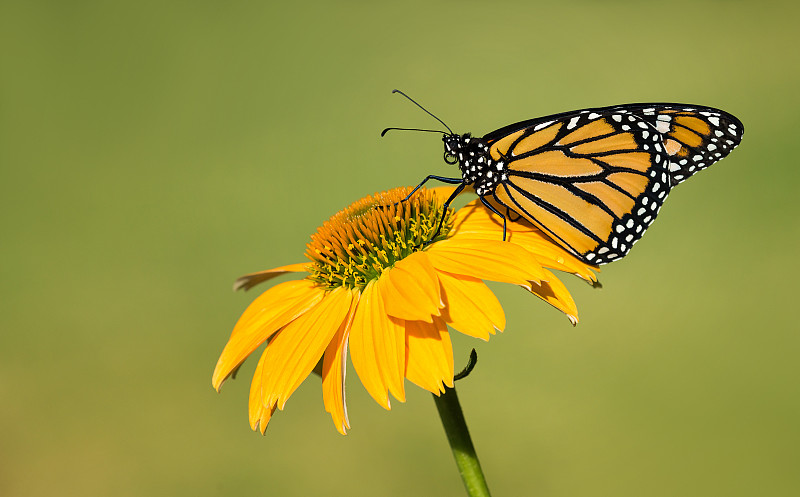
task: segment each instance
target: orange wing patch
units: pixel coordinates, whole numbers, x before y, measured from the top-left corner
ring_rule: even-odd
[[[521,130],[506,136],[494,143],[490,147],[490,151],[491,157],[495,160],[501,160],[501,155],[507,155],[509,147],[520,137],[525,133],[526,129]]]
[[[711,130],[709,124],[705,121],[701,119],[696,117],[683,115],[678,115],[680,116],[675,117],[673,123],[689,128],[702,135],[706,136],[710,134]]]
[[[670,132],[669,136],[691,147],[699,147],[703,142],[703,137],[699,134],[695,132],[685,128],[674,126]]]
[[[578,254],[585,254],[597,248],[599,243],[589,235],[560,217],[543,208],[538,204],[524,196],[512,185],[503,185],[495,191],[495,198],[502,204],[508,206],[573,251]]]
[[[514,148],[511,155],[521,155],[521,153],[514,154],[515,151],[520,150],[523,152],[528,152],[536,150],[551,143],[555,138],[563,125],[563,122],[559,122],[554,124],[523,138]]]
[[[643,193],[648,183],[648,178],[639,174],[624,172],[616,172],[608,175],[606,179],[617,186],[622,189],[633,197],[637,197]]]
[[[557,150],[549,150],[525,158],[513,160],[509,165],[509,170],[532,173],[549,175],[559,177],[565,177],[588,176],[598,174],[604,171],[603,168],[591,160],[586,158],[569,158],[563,151]]]
[[[675,140],[671,139],[667,139],[664,141],[665,149],[668,155],[673,156],[679,152],[682,148],[682,144]]]
[[[631,211],[635,204],[635,200],[626,195],[622,194],[617,190],[605,183],[600,181],[594,181],[590,182],[580,183],[575,186],[587,193],[592,195],[600,202],[612,210],[617,218],[621,218],[625,214]]]
[[[540,200],[555,207],[591,231],[598,234],[609,233],[611,229],[611,225],[614,220],[613,216],[597,205],[580,198],[563,186],[522,177],[515,177],[512,182],[513,185],[522,190],[533,193]]]
[[[569,145],[576,142],[614,133],[616,130],[604,119],[597,119],[573,131],[562,138],[556,145]]]
[[[608,164],[613,166],[636,170],[644,173],[648,171],[652,165],[652,162],[650,154],[646,152],[625,152],[627,153],[611,154],[597,158]]]
[[[634,136],[632,133],[619,133],[607,137],[583,143],[575,146],[569,150],[574,153],[586,155],[621,150],[635,150],[639,148]]]

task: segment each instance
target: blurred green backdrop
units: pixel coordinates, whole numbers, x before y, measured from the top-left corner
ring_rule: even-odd
[[[418,182],[425,174],[449,174],[438,137],[412,133],[378,136],[384,126],[435,126],[435,122],[390,90],[403,88],[458,131],[483,133],[518,120],[584,107],[650,100],[697,103],[724,108],[746,123],[744,142],[729,158],[675,190],[654,227],[626,260],[603,267],[601,291],[566,277],[581,311],[581,323],[574,329],[561,314],[513,287],[494,285],[508,316],[507,331],[486,343],[456,336],[457,368],[475,345],[481,358],[475,373],[458,388],[493,494],[549,496],[799,495],[800,336],[792,310],[798,272],[797,136],[800,78],[797,2],[390,2],[25,2],[0,3],[0,151],[3,288],[0,321],[0,496],[165,495],[462,495],[463,490],[429,394],[413,387],[407,402],[386,413],[367,396],[351,368],[348,395],[352,431],[338,436],[322,407],[320,381],[309,377],[262,438],[247,428],[246,401],[254,360],[218,396],[210,386],[211,372],[233,324],[255,293],[233,294],[230,285],[239,274],[300,261],[308,237],[329,215],[367,193]]]

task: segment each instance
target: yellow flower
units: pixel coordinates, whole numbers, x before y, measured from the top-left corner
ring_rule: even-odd
[[[443,201],[452,188],[422,189],[409,200],[401,202],[410,189],[400,188],[366,197],[333,216],[313,235],[306,252],[309,261],[242,276],[233,287],[247,289],[286,272],[307,272],[306,278],[281,283],[265,291],[244,311],[220,357],[211,380],[217,391],[225,379],[261,344],[268,342],[257,366],[251,386],[249,405],[250,427],[263,433],[276,408],[283,409],[289,397],[320,362],[324,402],[337,430],[344,435],[349,425],[345,401],[345,374],[348,349],[355,370],[369,394],[383,407],[390,410],[389,394],[401,401],[405,401],[404,378],[437,395],[453,384],[454,363],[448,326],[464,334],[485,340],[505,327],[505,317],[500,303],[482,279],[517,284],[565,313],[574,324],[578,322],[576,305],[565,287],[546,267],[574,274],[590,282],[597,282],[591,266],[583,264],[528,223],[508,222],[507,241],[502,241],[503,223],[476,200],[458,211],[442,210]],[[441,233],[430,243],[426,244],[445,215]]]

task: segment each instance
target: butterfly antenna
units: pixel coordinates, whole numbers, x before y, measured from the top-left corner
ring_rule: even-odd
[[[434,118],[442,124],[447,128],[451,135],[455,133],[440,119],[410,97],[403,92],[397,89],[393,89],[392,93],[399,93],[417,106],[425,112]]]
[[[381,137],[383,137],[388,131],[393,130],[419,131],[426,132],[440,133],[444,135],[448,135],[444,131],[436,130],[409,128],[390,127],[385,129],[381,132]]]

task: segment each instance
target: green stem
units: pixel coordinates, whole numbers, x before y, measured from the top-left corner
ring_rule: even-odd
[[[439,396],[434,395],[434,399],[456,462],[463,481],[470,497],[489,497],[490,493],[467,428],[466,422],[455,389],[446,387],[445,392]]]

